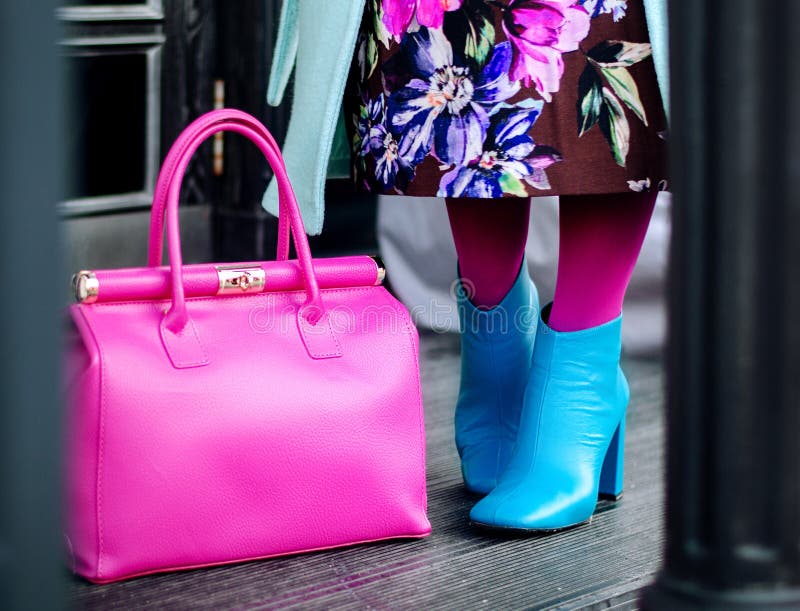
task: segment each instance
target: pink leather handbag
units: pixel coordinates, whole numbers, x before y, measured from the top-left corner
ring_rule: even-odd
[[[380,285],[382,270],[371,257],[311,258],[302,220],[276,143],[255,118],[233,109],[212,112],[193,122],[172,147],[159,176],[152,213],[148,268],[80,272],[74,280],[79,302],[69,308],[73,327],[67,354],[66,537],[74,571],[92,581],[103,583],[150,573],[230,563],[385,539],[423,537],[431,531],[426,514],[424,435],[416,331],[405,308]],[[191,156],[207,137],[221,131],[239,132],[257,144],[269,161],[280,187],[281,207],[277,262],[182,266],[178,218],[179,188]],[[160,267],[164,215],[166,221],[170,267]],[[290,232],[294,240],[298,260],[288,260]]]

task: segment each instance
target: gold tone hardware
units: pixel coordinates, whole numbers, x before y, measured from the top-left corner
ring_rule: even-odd
[[[259,266],[216,266],[219,279],[219,289],[217,295],[260,292],[264,289],[265,283],[265,271]]]
[[[82,270],[73,275],[72,281],[72,285],[75,298],[78,303],[89,304],[96,302],[99,295],[99,282],[96,276],[92,271]]]
[[[376,263],[377,267],[377,273],[375,282],[375,286],[381,285],[384,281],[386,276],[386,271],[384,263],[381,257],[377,255],[373,255],[369,257]]]

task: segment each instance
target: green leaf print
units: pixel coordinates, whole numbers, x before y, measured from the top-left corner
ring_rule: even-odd
[[[382,7],[378,4],[378,0],[371,0],[367,3],[366,10],[371,16],[373,25],[372,30],[366,30],[361,32],[359,36],[357,51],[358,62],[360,69],[362,82],[371,77],[378,63],[379,57],[379,43],[381,43],[388,49],[390,42],[390,38],[388,33],[382,20]]]
[[[495,38],[494,18],[491,6],[484,0],[465,0],[458,10],[444,12],[443,32],[454,48],[460,47],[464,49],[464,55],[481,64],[484,63],[494,48]]]
[[[644,124],[648,125],[646,113],[640,97],[638,87],[627,68],[651,56],[651,48],[649,43],[634,43],[623,41],[606,40],[596,45],[587,53],[587,64],[579,80],[577,109],[579,137],[598,124],[611,149],[614,159],[620,166],[625,167],[630,144],[630,125],[626,116],[623,105],[628,107]],[[603,85],[603,76],[607,82],[609,87]]]
[[[586,67],[579,78],[577,110],[578,116],[578,135],[581,136],[594,126],[598,121],[603,101],[602,94],[602,82],[596,70],[591,64],[587,63]]]
[[[610,146],[613,155],[618,165],[625,167],[630,141],[630,127],[622,106],[618,99],[610,89],[603,87],[602,94],[604,103],[601,110],[599,121],[600,128]]]
[[[465,43],[465,55],[474,59],[480,63],[484,62],[493,48],[495,33],[493,24],[487,19],[481,16],[479,22],[469,21],[469,29]]]
[[[589,60],[599,66],[607,68],[623,67],[627,67],[639,62],[651,56],[651,45],[648,43],[636,43],[621,41],[608,40],[600,43],[591,49],[588,53]]]
[[[365,70],[366,74],[362,77],[362,81],[368,79],[373,74],[378,62],[378,50],[376,41],[374,37],[368,36],[366,44]]]
[[[610,68],[602,67],[601,71],[610,85],[614,92],[625,105],[632,110],[641,121],[647,126],[648,122],[646,116],[645,110],[640,99],[638,88],[634,80],[626,68],[622,67]]]
[[[381,42],[386,49],[388,49],[390,45],[390,35],[383,21],[383,11],[382,4],[380,4],[379,0],[371,0],[373,19],[373,27],[377,40]]]
[[[529,196],[521,179],[507,172],[502,174],[499,180],[499,184],[503,192],[504,193],[511,194],[520,197],[525,197]]]

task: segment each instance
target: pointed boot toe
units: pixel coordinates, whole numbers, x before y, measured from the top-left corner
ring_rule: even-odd
[[[558,531],[584,523],[590,518],[594,510],[596,496],[594,500],[580,489],[568,490],[564,488],[563,483],[570,480],[567,474],[561,481],[561,485],[554,481],[548,486],[537,486],[535,491],[530,489],[528,483],[522,480],[501,480],[492,492],[477,503],[470,512],[470,520],[473,524],[487,528],[528,532],[533,533],[545,533]],[[540,500],[532,503],[533,493]]]
[[[619,366],[621,342],[621,317],[595,328],[569,333],[555,332],[545,324],[546,311],[538,333],[515,446],[512,456],[495,489],[473,507],[469,518],[476,524],[492,528],[544,532],[565,529],[588,521],[594,512],[599,495],[618,498],[622,491],[624,432],[624,419],[629,397],[628,385]]]

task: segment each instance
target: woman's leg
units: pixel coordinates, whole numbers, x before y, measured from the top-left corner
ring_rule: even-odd
[[[446,200],[448,214],[459,262],[461,278],[472,302],[476,307],[488,309],[500,303],[516,279],[523,258],[528,231],[530,199],[508,199],[496,200],[459,198]]]
[[[493,491],[471,509],[471,521],[493,527],[540,532],[561,529],[589,520],[596,507],[598,494],[617,499],[622,491],[625,415],[630,392],[619,363],[621,347],[622,300],[642,244],[656,195],[632,193],[605,197],[565,197],[561,199],[560,254],[556,294],[549,317],[544,313],[536,336],[514,451]]]
[[[567,332],[592,328],[614,319],[621,313],[624,296],[641,249],[654,206],[657,192],[633,193],[591,196],[567,196],[560,199],[560,232],[558,271],[554,300],[548,323],[555,331]]]

